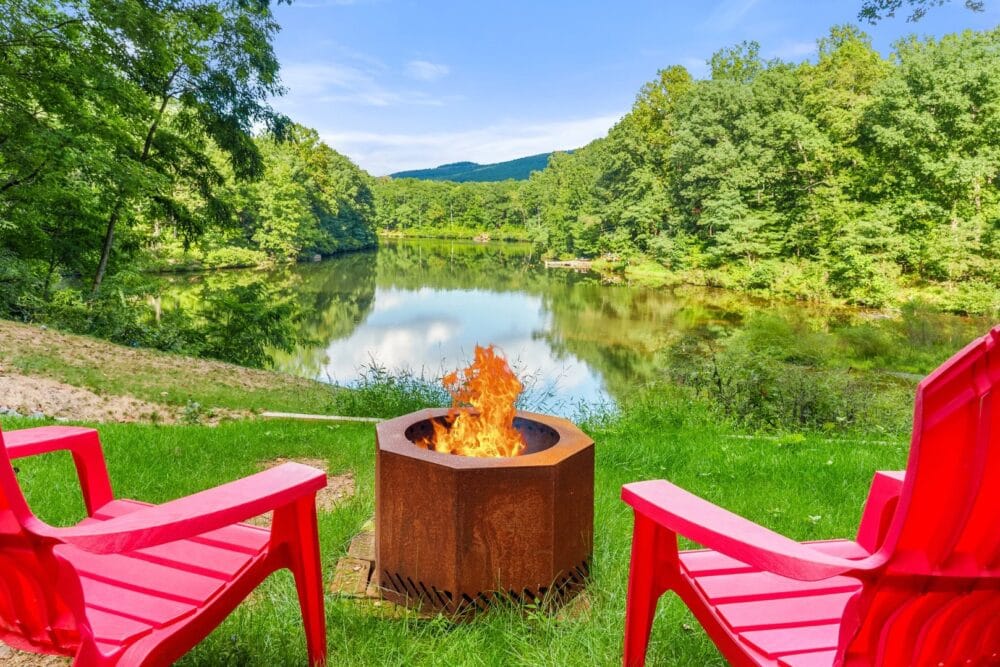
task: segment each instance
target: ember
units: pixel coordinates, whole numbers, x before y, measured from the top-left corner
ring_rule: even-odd
[[[516,411],[515,402],[524,388],[505,360],[492,346],[486,348],[476,345],[474,362],[464,370],[450,373],[443,378],[443,383],[453,400],[452,408],[443,422],[433,421],[433,435],[420,441],[420,445],[439,452],[478,457],[512,457],[523,453],[526,445],[523,435],[513,426]]]

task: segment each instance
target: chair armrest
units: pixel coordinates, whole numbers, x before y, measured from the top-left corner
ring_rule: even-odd
[[[874,567],[863,561],[849,560],[820,552],[808,545],[797,542],[730,512],[663,480],[654,480],[624,485],[621,497],[638,512],[665,528],[709,548],[745,563],[782,576],[799,580],[814,581],[838,575],[863,571]]]
[[[95,511],[112,500],[113,495],[108,473],[97,430],[87,428],[66,426],[46,426],[4,432],[2,439],[11,460],[59,451],[69,451],[72,455],[77,471],[86,508],[89,515],[93,515]]]
[[[322,471],[295,463],[288,463],[245,478],[160,505],[153,505],[113,519],[67,528],[55,528],[43,525],[32,527],[45,535],[94,553],[122,553],[191,537],[237,523],[289,504],[326,486],[326,474]]]
[[[880,548],[890,525],[903,487],[905,472],[901,471],[877,471],[874,476],[862,515],[856,541],[867,550],[873,553]]]

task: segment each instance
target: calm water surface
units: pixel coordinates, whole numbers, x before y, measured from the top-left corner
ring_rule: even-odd
[[[273,351],[274,365],[280,370],[348,386],[366,369],[376,365],[392,371],[409,370],[432,378],[468,363],[475,345],[495,344],[504,352],[529,386],[528,407],[571,415],[580,403],[610,403],[642,384],[665,378],[672,352],[689,340],[715,340],[760,315],[802,323],[813,329],[844,331],[839,363],[863,367],[866,348],[882,328],[891,327],[919,347],[922,339],[935,351],[899,370],[922,372],[950,349],[951,342],[940,343],[942,327],[956,340],[980,334],[989,323],[930,314],[907,320],[854,310],[809,308],[796,303],[767,303],[729,292],[693,288],[659,289],[602,284],[599,276],[545,268],[528,245],[409,240],[384,242],[378,251],[357,253],[274,272],[241,271],[174,279],[172,290],[180,301],[193,299],[206,282],[266,281],[276,292],[296,301],[303,318],[296,324],[299,342],[292,352]]]

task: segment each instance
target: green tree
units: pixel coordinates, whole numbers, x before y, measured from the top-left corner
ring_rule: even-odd
[[[122,136],[116,155],[119,182],[110,201],[100,256],[93,280],[93,292],[98,292],[106,271],[119,221],[134,222],[140,210],[176,226],[188,238],[202,231],[205,217],[198,215],[188,198],[175,196],[178,189],[199,195],[206,203],[200,212],[213,214],[215,223],[224,220],[227,213],[213,192],[223,181],[206,153],[209,140],[228,157],[238,178],[259,178],[264,167],[251,133],[254,124],[262,124],[280,136],[286,120],[268,105],[267,98],[280,92],[277,63],[270,42],[277,29],[268,0],[239,1],[225,0],[192,3],[181,0],[88,0],[78,8],[99,31],[107,57],[106,68],[119,73],[127,87],[130,103],[122,108]]]
[[[1000,165],[1000,110],[995,103],[1000,97],[1000,61],[996,57],[1000,44],[1000,29],[981,33],[967,32],[934,40],[907,40],[897,45],[899,64],[877,89],[877,99],[866,109],[864,141],[871,156],[867,177],[870,198],[877,201],[903,241],[899,259],[905,270],[914,271],[925,278],[958,280],[974,277],[992,277],[997,256],[985,241],[993,235],[1000,212],[1000,192],[997,181]]]
[[[905,5],[912,8],[907,20],[914,23],[919,20],[925,15],[929,8],[944,5],[951,0],[864,0],[858,18],[874,24],[885,18],[892,18],[897,11]],[[967,9],[978,12],[983,11],[985,6],[984,0],[964,0],[964,5]]]

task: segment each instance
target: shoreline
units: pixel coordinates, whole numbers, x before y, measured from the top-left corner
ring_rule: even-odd
[[[849,309],[892,315],[909,302],[919,302],[934,311],[958,317],[993,317],[1000,313],[1000,303],[995,303],[992,308],[978,310],[950,307],[948,301],[963,289],[963,283],[940,283],[917,285],[897,285],[884,305],[853,303],[847,299],[826,294],[804,295],[777,290],[774,285],[762,288],[747,288],[736,284],[740,277],[722,268],[674,271],[667,269],[651,258],[644,256],[634,262],[596,258],[547,259],[541,254],[538,260],[541,266],[572,265],[572,270],[583,273],[594,273],[608,286],[625,286],[658,289],[681,287],[724,290],[767,301],[790,302]],[[474,245],[530,245],[530,240],[504,237],[483,239],[475,238],[489,233],[471,230],[461,235],[390,232],[378,229],[376,243],[362,247],[342,250],[331,254],[317,255],[320,259],[299,259],[293,262],[270,261],[256,264],[240,264],[213,266],[198,266],[191,264],[143,269],[143,273],[158,276],[209,274],[218,271],[267,270],[321,262],[352,254],[377,251],[381,242],[418,241],[456,241]],[[793,268],[802,269],[799,265],[789,264]]]

